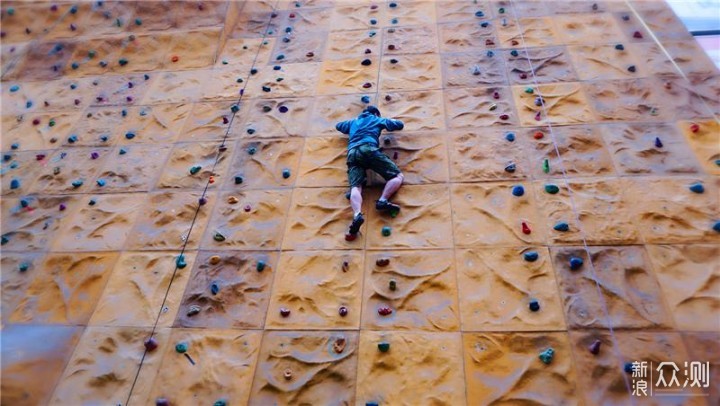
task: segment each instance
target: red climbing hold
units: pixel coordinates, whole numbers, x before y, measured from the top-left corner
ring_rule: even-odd
[[[522,222],[522,232],[525,234],[529,234],[531,233],[531,229],[530,228],[526,222]]]
[[[32,124],[34,125],[38,125],[40,124],[40,120],[36,118],[34,120],[33,118]]]
[[[179,58],[177,55],[173,55],[171,59],[172,62],[178,62]]]
[[[524,73],[520,73],[519,77],[522,79],[527,79],[527,74],[523,72]]]
[[[372,84],[368,82],[364,83],[362,87],[364,88],[368,88],[372,87]]]
[[[393,313],[393,310],[389,307],[385,306],[381,306],[383,307],[378,308],[378,314],[382,316],[387,316]]]
[[[154,351],[158,346],[157,340],[153,337],[150,337],[144,341],[144,345],[147,351],[150,352]]]
[[[513,46],[519,45],[519,42],[516,40],[512,40],[511,43]]]
[[[314,57],[314,52],[308,52],[306,55],[306,57],[310,58]]]
[[[533,134],[534,139],[539,140],[543,138],[544,136],[544,134],[540,131],[538,131]]]
[[[345,306],[341,306],[338,311],[339,315],[342,317],[343,317],[347,316],[348,312],[348,308]]]
[[[346,233],[345,236],[345,240],[349,242],[353,241],[357,238],[357,234]]]
[[[499,99],[500,97],[500,96],[499,92],[495,91],[494,93],[493,91],[493,98],[495,99]]]
[[[289,16],[289,18],[294,18],[297,16],[293,13],[290,13]]]
[[[388,47],[389,50],[395,50],[396,48],[394,44],[389,44]]]
[[[639,32],[641,31],[636,31],[633,33],[633,37],[637,39],[642,39],[643,37],[643,35]]]
[[[291,312],[290,311],[289,309],[285,308],[281,308],[280,311],[280,315],[285,318],[289,316]]]
[[[693,124],[690,126],[690,130],[694,133],[697,133],[699,131],[700,127],[698,124]]]
[[[502,120],[507,120],[509,119],[509,115],[505,114],[501,115],[498,117]]]
[[[376,265],[380,267],[384,267],[390,264],[390,260],[386,258],[381,258],[376,260]]]
[[[210,176],[209,179],[209,183],[212,184],[215,182],[214,176]]]
[[[488,46],[493,46],[495,45],[493,40],[489,39],[486,39],[485,45]]]

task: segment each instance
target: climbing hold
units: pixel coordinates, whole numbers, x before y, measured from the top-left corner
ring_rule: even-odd
[[[6,10],[9,16],[10,14],[10,16],[14,15],[15,11],[14,8],[11,7]]]
[[[383,236],[387,237],[391,235],[391,227],[388,226],[384,226],[381,231],[382,235]]]
[[[505,12],[505,8],[502,7],[498,9],[499,14],[504,14]]]
[[[499,92],[496,91],[492,93],[494,94],[492,95],[494,99],[499,99],[500,97],[500,96]]]
[[[691,132],[696,133],[699,131],[700,127],[698,124],[692,124],[690,127]]]
[[[544,159],[543,161],[542,168],[544,173],[549,173],[550,168],[549,165],[549,161],[548,159]]]
[[[523,256],[525,261],[530,262],[534,262],[539,258],[539,254],[535,251],[527,251],[529,252],[525,252]]]
[[[221,261],[221,257],[217,255],[216,255],[209,257],[209,263],[212,265],[216,265]]]
[[[593,3],[592,7],[591,7],[593,11],[597,11],[598,9],[598,5],[597,3]]]
[[[83,182],[82,180],[76,180],[71,183],[74,188],[80,188],[78,187],[82,186]]]
[[[527,79],[527,74],[524,72],[523,72],[519,74],[520,79]]]
[[[361,97],[361,102],[365,103],[366,104],[370,103],[370,97],[366,95],[365,95]]]
[[[502,120],[507,120],[509,119],[509,115],[505,114],[501,115],[498,117]]]
[[[2,235],[2,237],[0,239],[0,245],[4,245],[8,243],[9,241],[9,237],[6,235]]]
[[[271,90],[272,89],[268,86],[262,86],[262,90],[265,92],[270,92]]]
[[[361,63],[361,65],[366,66],[368,66],[372,64],[372,61],[369,59],[364,59]]]
[[[271,107],[266,105],[267,106],[263,106],[263,112],[267,113],[268,112],[272,111],[272,108]]]
[[[92,198],[88,203],[88,205],[93,206],[96,204],[96,199]]]
[[[476,13],[475,11],[475,16],[478,17],[484,17],[485,15],[483,11],[477,11]]]
[[[180,342],[176,344],[175,349],[177,353],[183,354],[187,352],[188,350],[188,344],[185,342]]]
[[[34,125],[38,125],[40,124],[40,120],[36,118],[34,120],[33,118],[32,124]]]
[[[396,280],[392,279],[390,279],[388,285],[389,290],[394,291],[397,289],[397,284]]]
[[[569,227],[568,223],[564,222],[561,221],[561,222],[556,223],[553,228],[554,230],[564,232],[569,231]]]
[[[543,98],[541,96],[537,96],[535,99],[535,105],[539,107],[543,105]]]
[[[227,406],[227,401],[224,399],[218,399],[220,400],[215,401],[213,405],[214,406]]]
[[[189,169],[189,173],[192,175],[194,175],[198,173],[202,168],[202,167],[198,165],[194,165]]]
[[[513,49],[513,50],[510,51],[511,56],[516,57],[519,55],[518,51]]]
[[[380,306],[377,311],[379,315],[383,316],[387,316],[393,313],[393,311],[390,307],[384,306]]]
[[[144,345],[147,351],[150,352],[154,351],[158,346],[157,340],[153,337],[149,337],[144,341]]]
[[[554,350],[551,348],[549,348],[539,354],[539,358],[542,362],[546,364],[550,364],[552,362],[554,355]]]
[[[487,46],[493,46],[495,45],[493,40],[491,39],[486,39],[485,44]]]
[[[720,233],[720,221],[716,221],[718,222],[715,222],[713,226],[713,230],[719,233]]]
[[[480,23],[480,26],[484,28],[487,28],[489,25],[490,24],[486,21],[484,21]]]
[[[96,182],[99,187],[102,187],[106,185],[106,181],[103,179],[98,179]]]
[[[659,148],[663,148],[663,144],[659,137],[656,137],[655,140],[655,147]]]
[[[129,61],[125,58],[121,58],[120,60],[119,58],[118,64],[119,62],[120,66],[124,66],[128,64]]]
[[[200,313],[201,309],[200,306],[196,305],[191,305],[186,313],[187,318],[188,317],[192,317]]]
[[[616,46],[615,44],[615,49],[619,51],[623,51],[625,48],[623,44],[617,44]]]
[[[43,160],[46,156],[45,154],[37,154],[36,156],[36,160],[39,161]],[[64,157],[63,153],[62,155],[61,153],[62,157]]]
[[[234,177],[234,182],[237,186],[237,184],[242,184],[243,182],[243,177],[239,175]]]
[[[233,113],[237,113],[239,110],[239,105],[235,104],[234,103],[231,107],[231,112]]]
[[[693,184],[688,188],[693,192],[699,194],[705,193],[704,192],[705,190],[703,185],[699,182]]]
[[[534,89],[530,87],[526,87],[528,88],[525,88],[524,92],[528,94],[532,94],[534,93]]]
[[[134,132],[130,131],[125,134],[126,139],[128,139],[128,140],[132,139],[137,135]]]
[[[633,38],[640,39],[644,38],[643,37],[643,36],[640,31],[635,31],[633,34]]]
[[[551,194],[556,194],[559,192],[559,188],[557,185],[551,184],[546,184],[544,187],[545,192]]]
[[[256,265],[256,270],[257,272],[261,272],[265,269],[266,265],[266,263],[262,260],[258,260],[257,264]]]
[[[519,185],[512,187],[512,194],[517,197],[523,196],[525,192],[523,186]]]
[[[279,54],[278,56],[277,54],[276,60],[283,60],[285,58],[284,54]]]
[[[59,211],[63,211],[66,210],[67,206],[65,204],[61,203],[59,206]]]
[[[213,234],[213,239],[218,242],[222,242],[226,240],[226,237],[222,234],[221,233],[216,231],[214,235]]]
[[[90,156],[91,158],[91,159],[95,160],[95,159],[99,158],[99,153],[95,152],[92,152]]]
[[[371,25],[375,25],[377,24],[377,20],[375,19],[370,19],[370,23]]]
[[[593,354],[594,355],[598,355],[600,351],[601,343],[601,341],[599,340],[595,340],[588,348],[589,352]]]
[[[536,312],[540,310],[540,305],[538,300],[536,299],[531,299],[529,302],[529,308],[532,312]]]
[[[278,107],[278,111],[281,113],[285,113],[289,111],[289,108],[286,106],[283,105]]]
[[[19,272],[26,272],[29,268],[30,264],[23,262],[18,265],[18,268]]]
[[[289,316],[291,312],[290,311],[289,309],[285,308],[280,308],[280,315],[285,318]]]
[[[124,148],[120,148],[119,151],[119,155],[125,155],[127,152],[128,151]]]
[[[624,368],[623,368],[625,373],[630,374],[633,372],[633,363],[631,362],[627,362],[624,364]]]
[[[309,52],[307,52],[306,55],[307,58],[312,58],[316,55],[313,54],[315,53],[311,51]]]
[[[494,55],[494,52],[490,50],[489,49],[486,53],[486,56],[491,57],[495,56]]]
[[[291,173],[290,169],[286,169],[288,168],[282,170],[282,176],[285,180],[286,179],[290,178],[291,174]]]
[[[531,234],[531,230],[527,223],[526,222],[522,222],[521,224],[522,228],[522,232],[527,235],[530,234]]]
[[[493,103],[489,106],[489,110],[492,111],[496,110],[498,106],[497,104]]]
[[[252,208],[249,204],[245,206],[244,205],[244,210],[245,212],[249,212],[253,209]]]
[[[187,265],[185,258],[186,257],[182,254],[181,254],[177,256],[176,260],[176,264],[177,268],[182,269],[186,267]]]
[[[286,369],[283,373],[283,377],[287,380],[291,380],[293,375],[291,370],[290,369]]]
[[[346,317],[348,313],[348,308],[345,306],[341,306],[338,310],[338,314],[342,317]]]
[[[584,262],[582,258],[576,257],[571,257],[569,261],[571,271],[572,270],[577,270],[579,269],[583,266]]]
[[[171,58],[171,62],[173,62],[174,63],[179,61],[179,57],[177,55],[173,55]]]
[[[505,139],[509,142],[513,142],[515,139],[515,134],[511,132],[510,132],[505,135]]]
[[[339,337],[334,341],[333,346],[333,351],[338,354],[342,353],[343,352],[347,342],[345,338],[341,337]]]
[[[537,140],[544,138],[544,133],[540,131],[536,131],[533,135],[533,138]]]
[[[14,93],[15,92],[16,92],[21,88],[17,85],[12,85],[9,90]]]
[[[636,72],[636,66],[634,65],[630,65],[627,69],[629,72],[634,73]]]
[[[74,70],[78,69],[79,68],[79,64],[76,62],[72,62],[71,64],[71,68]]]
[[[20,180],[16,178],[13,178],[10,182],[10,188],[11,190],[18,189],[20,186]]]
[[[372,84],[368,82],[365,83],[361,86],[364,88],[368,88],[372,87]]]
[[[388,258],[380,258],[376,260],[376,265],[380,267],[385,267],[385,266],[389,265],[390,261]]]
[[[507,172],[510,173],[514,173],[516,170],[516,164],[512,163],[510,164],[509,164],[503,169]]]
[[[389,342],[381,341],[383,342],[379,342],[377,345],[379,351],[384,353],[389,351],[390,347],[390,343]]]
[[[212,282],[210,286],[210,291],[213,296],[218,294],[220,290],[220,287],[218,283],[216,282]]]

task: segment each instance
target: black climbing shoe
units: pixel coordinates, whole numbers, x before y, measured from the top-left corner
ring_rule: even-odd
[[[359,232],[360,228],[364,222],[364,217],[362,213],[358,213],[353,219],[353,220],[349,228],[349,234],[355,235]]]
[[[391,202],[386,200],[382,201],[383,200],[378,200],[376,203],[376,210],[380,211],[381,212],[389,212],[394,218],[400,211],[400,206]]]

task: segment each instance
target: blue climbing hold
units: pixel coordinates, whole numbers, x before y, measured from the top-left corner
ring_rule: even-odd
[[[509,142],[513,142],[515,139],[516,138],[514,133],[510,132],[505,135],[505,139]]]
[[[12,159],[12,155],[8,153],[3,155],[3,159],[4,161],[8,161]]]
[[[119,153],[119,155],[123,155],[127,153],[127,150],[124,148],[120,148]]]
[[[559,222],[555,224],[554,229],[554,230],[564,232],[569,231],[569,227],[568,223],[564,222]]]
[[[361,97],[361,102],[366,103],[364,104],[369,104],[370,102],[370,97],[366,95],[365,95]]]
[[[483,21],[485,22],[480,23],[480,26],[484,28],[487,28],[489,26],[489,22]]]
[[[29,206],[30,202],[28,199],[24,198],[22,198],[21,200],[20,198],[20,203],[21,207],[25,208]]]
[[[656,137],[655,140],[655,147],[659,148],[663,148],[663,144],[659,137]]]
[[[476,13],[475,11],[475,16],[480,18],[485,16],[484,12],[482,11],[477,11]]]
[[[278,56],[277,54],[276,60],[283,60],[285,58],[284,54],[279,54]]]
[[[15,178],[11,180],[10,185],[10,189],[18,189],[20,186],[20,180]]]
[[[689,188],[692,192],[700,194],[704,193],[705,190],[703,185],[699,182],[692,184]]]
[[[13,150],[17,150],[19,147],[19,143],[16,142],[11,145],[11,149]]]
[[[525,192],[524,189],[524,187],[520,185],[519,185],[512,187],[512,194],[517,197],[523,196]]]
[[[9,241],[9,237],[6,235],[2,235],[2,237],[0,239],[0,245],[4,245],[8,243]]]
[[[375,19],[371,19],[370,22],[371,25],[375,25],[377,24],[377,20]]]
[[[277,71],[281,70],[282,67],[278,65],[275,65],[273,68],[273,70]]]
[[[291,171],[288,169],[283,169],[282,173],[282,177],[285,179],[286,179],[290,178],[291,174]]]
[[[93,206],[97,203],[96,199],[93,198],[92,197],[88,203],[88,205]]]
[[[529,309],[534,312],[536,312],[540,310],[540,305],[538,300],[536,299],[531,299],[529,302]]]
[[[105,186],[106,185],[106,181],[103,179],[99,179],[96,181],[98,186],[101,187]]]
[[[239,175],[234,177],[234,182],[237,186],[237,184],[242,184],[243,182],[243,177]]]
[[[217,282],[213,282],[210,287],[211,294],[213,295],[217,295],[217,293],[219,293],[220,288]]]
[[[125,134],[126,139],[129,139],[127,140],[133,139],[136,135],[135,133],[130,131]]]
[[[720,221],[716,221],[718,222],[715,222],[713,226],[713,230],[719,233],[720,233]]]
[[[32,107],[33,106],[33,102],[31,101],[27,101],[26,104],[26,108],[28,108],[28,109]]]
[[[100,138],[101,142],[107,142],[109,138],[107,135],[102,135]]]
[[[537,260],[539,258],[539,254],[535,251],[527,251],[529,252],[525,252],[523,256],[525,261],[529,262],[533,262]]]
[[[292,27],[286,27],[285,32],[288,33],[292,32]]]
[[[571,271],[572,270],[577,270],[579,269],[583,266],[584,262],[582,258],[576,257],[571,257],[569,261]]]
[[[68,142],[72,144],[73,143],[77,142],[78,138],[78,136],[76,135],[72,135],[68,137]]]
[[[507,172],[510,173],[514,173],[516,170],[516,164],[512,163],[510,164],[509,164],[503,169]]]
[[[82,180],[76,180],[71,183],[74,188],[80,188],[78,187],[82,186],[83,182]]]
[[[398,24],[398,20],[397,18],[393,18],[391,21],[392,24]]]
[[[488,50],[486,54],[488,57],[492,57],[494,56],[494,52],[492,50]]]
[[[519,54],[517,50],[511,50],[510,54],[512,55],[510,56],[517,57]]]
[[[395,8],[397,7],[397,3],[393,2],[391,2],[390,4],[389,2],[389,7],[391,8]]]
[[[624,372],[628,374],[631,374],[633,371],[633,363],[631,362],[626,362],[624,365]]]
[[[617,44],[616,46],[615,44],[615,49],[619,51],[623,51],[625,49],[623,44]]]
[[[150,78],[151,77],[147,74],[144,74],[144,80],[149,80]]]
[[[126,117],[128,113],[126,109],[123,109],[121,112],[122,117]]]
[[[14,93],[15,92],[16,92],[21,88],[17,85],[12,85],[9,90]]]

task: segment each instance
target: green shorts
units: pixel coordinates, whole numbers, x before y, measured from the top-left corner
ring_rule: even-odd
[[[365,185],[367,179],[366,170],[370,169],[382,176],[386,181],[395,177],[401,173],[396,164],[379,150],[379,148],[369,144],[363,144],[348,151],[347,156],[348,175],[350,186],[352,187]]]

